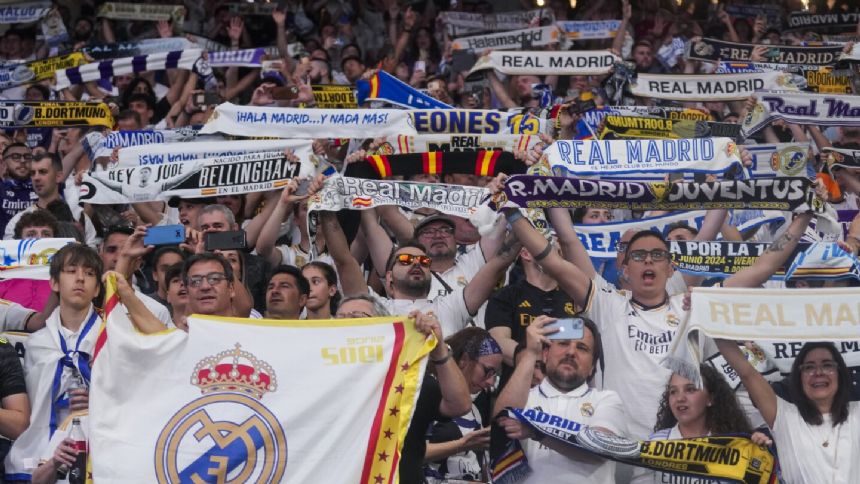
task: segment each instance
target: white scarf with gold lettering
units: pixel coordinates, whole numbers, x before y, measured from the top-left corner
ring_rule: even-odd
[[[860,339],[860,288],[794,289],[710,288],[692,288],[691,305],[687,320],[682,323],[678,331],[683,337],[675,339],[669,356],[662,364],[695,381],[698,373],[695,369],[705,356],[703,346],[705,340],[702,336],[740,341],[762,340],[796,342],[821,341],[852,341]]]

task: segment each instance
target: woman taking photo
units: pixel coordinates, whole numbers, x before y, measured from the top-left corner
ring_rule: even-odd
[[[832,343],[816,342],[807,343],[802,347],[792,365],[790,376],[791,403],[777,396],[769,384],[747,360],[734,341],[717,339],[716,343],[723,356],[739,375],[753,402],[772,431],[780,457],[783,478],[790,483],[855,483],[860,472],[860,402],[850,402],[851,377],[842,356]]]
[[[502,366],[502,353],[499,345],[486,330],[476,327],[468,327],[447,339],[452,357],[465,377],[473,402],[471,411],[458,418],[434,423],[429,435],[425,456],[425,475],[429,483],[443,482],[447,479],[486,482],[490,438],[489,415],[491,410],[490,393],[495,385]]]

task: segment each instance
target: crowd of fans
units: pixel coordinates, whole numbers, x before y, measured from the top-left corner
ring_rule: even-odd
[[[710,210],[701,227],[675,226],[665,234],[647,231],[622,235],[616,261],[592,262],[573,224],[597,224],[661,215],[624,210],[552,208],[545,211],[553,231],[549,240],[515,209],[504,209],[491,229],[482,234],[468,220],[423,209],[412,212],[393,205],[358,211],[320,212],[315,234],[308,231],[308,196],[321,189],[326,178],[294,179],[282,189],[247,194],[116,205],[79,204],[82,174],[111,167],[111,157],[92,159],[82,145],[85,135],[102,127],[10,128],[0,134],[0,223],[5,239],[76,238],[52,257],[49,280],[9,279],[0,281],[0,320],[3,330],[30,332],[22,367],[12,344],[3,344],[0,428],[7,449],[5,482],[56,482],[58,469],[75,461],[62,421],[86,412],[88,379],[77,363],[62,365],[55,389],[43,382],[54,379],[56,360],[46,363],[37,353],[58,346],[92,347],[104,273],[117,274],[119,299],[140,331],[155,332],[171,326],[188,331],[188,314],[284,319],[354,318],[410,314],[423,331],[445,339],[433,352],[400,462],[400,482],[490,482],[492,464],[512,438],[521,441],[532,470],[527,482],[695,482],[669,473],[633,469],[543,440],[513,418],[501,416],[506,407],[535,408],[633,439],[675,439],[758,431],[753,440],[764,445],[775,442],[786,483],[852,482],[860,459],[860,414],[856,375],[833,343],[807,344],[797,355],[789,375],[759,375],[734,342],[717,340],[716,347],[744,383],[735,390],[709,365],[702,365],[703,388],[661,366],[652,345],[636,345],[636,331],[673,338],[688,309],[684,295],[705,279],[673,270],[667,240],[749,240],[774,243],[752,266],[719,282],[725,287],[855,287],[858,280],[768,282],[793,252],[813,218],[807,212],[742,234],[735,228],[744,211]],[[186,1],[183,21],[113,20],[96,15],[101,1],[55,2],[69,35],[67,41],[49,46],[35,23],[3,25],[0,56],[8,65],[97,46],[193,33],[228,50],[275,46],[268,58],[281,62],[268,70],[235,66],[214,69],[214,82],[207,82],[198,70],[172,69],[120,76],[55,90],[53,80],[7,88],[0,95],[5,101],[100,100],[110,104],[117,131],[159,130],[204,124],[220,102],[254,106],[315,107],[312,85],[353,85],[381,70],[457,109],[544,109],[561,106],[556,127],[529,150],[514,153],[525,166],[537,163],[552,140],[588,137],[581,103],[678,106],[698,110],[720,122],[740,124],[755,100],[672,103],[612,92],[611,76],[502,75],[491,70],[478,81],[459,65],[442,12],[461,11],[489,14],[503,10],[500,1],[286,0],[262,15],[214,0]],[[613,49],[635,73],[713,73],[713,63],[689,59],[678,46],[699,38],[767,45],[811,45],[822,40],[821,31],[782,31],[763,16],[732,18],[725,5],[752,5],[758,2],[595,0],[581,3],[549,0],[544,8],[556,20],[622,20],[615,38],[575,41],[572,50]],[[812,142],[811,154],[830,147],[860,150],[860,127],[796,125],[776,120],[744,143]],[[341,172],[379,147],[380,139],[342,143],[320,132],[313,150]],[[829,201],[841,209],[858,210],[860,170],[826,170],[834,181]],[[506,179],[463,174],[420,175],[409,180],[501,189]],[[859,12],[854,1],[770,1],[782,11]],[[186,227],[182,243],[156,247],[143,243],[151,227],[176,224]],[[244,231],[246,247],[207,251],[207,234]],[[555,320],[580,317],[585,327],[581,340],[551,339]],[[852,225],[840,245],[856,256],[860,247],[860,222]],[[544,6],[523,0],[507,8],[529,10]],[[817,172],[825,166],[824,156],[811,156]],[[548,24],[545,15],[537,15],[531,27]],[[855,30],[836,33],[860,38],[860,21]],[[280,95],[285,87],[296,88],[288,100]],[[757,47],[752,61],[765,59]]]

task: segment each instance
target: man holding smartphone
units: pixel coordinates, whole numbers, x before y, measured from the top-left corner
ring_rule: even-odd
[[[557,319],[539,315],[526,329],[526,347],[518,356],[516,369],[496,401],[493,412],[496,416],[507,407],[535,409],[593,427],[597,427],[617,435],[626,434],[626,418],[620,398],[615,392],[597,390],[589,385],[596,372],[595,362],[602,361],[602,347],[600,334],[594,322],[584,318]],[[568,482],[613,483],[615,463],[537,436],[517,420],[509,417],[500,417],[499,422],[509,438],[520,440],[532,472],[522,483],[557,483]],[[540,384],[531,389],[531,384],[535,363],[545,361],[546,376]],[[558,452],[567,458],[559,460]]]

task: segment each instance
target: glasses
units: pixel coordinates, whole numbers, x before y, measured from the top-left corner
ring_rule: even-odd
[[[28,154],[12,153],[14,154],[10,154],[5,157],[6,159],[10,159],[14,161],[21,161],[22,159],[26,162],[32,162],[34,158],[32,154]]]
[[[347,319],[364,318],[368,318],[373,317],[372,315],[362,311],[353,311],[351,312],[337,313],[336,316],[337,319]]]
[[[431,257],[424,255],[399,254],[396,259],[399,264],[405,266],[411,265],[416,261],[423,267],[429,268],[431,264]]]
[[[201,275],[189,277],[188,282],[189,287],[197,288],[201,286],[204,279],[207,281],[210,286],[215,286],[219,284],[227,279],[226,275],[222,273],[211,273],[204,276]]]
[[[484,372],[485,378],[493,378],[497,376],[498,375],[498,371],[497,369],[493,367],[489,367],[480,362],[477,362],[482,368]]]
[[[808,376],[818,373],[829,375],[835,374],[839,366],[834,362],[825,362],[820,365],[809,363],[803,364],[799,366],[801,373]]]
[[[452,236],[454,233],[454,229],[450,227],[439,227],[435,228],[426,228],[419,231],[418,234],[420,236],[428,236],[432,237],[439,236]]]
[[[616,243],[616,251],[621,253],[626,252],[627,248],[628,248],[629,242],[624,242],[620,241]]]
[[[650,255],[651,260],[654,262],[659,262],[667,259],[669,252],[663,249],[654,249],[649,251],[647,250],[639,249],[639,250],[630,251],[629,255],[631,259],[637,262],[642,262],[646,260],[646,257]]]

